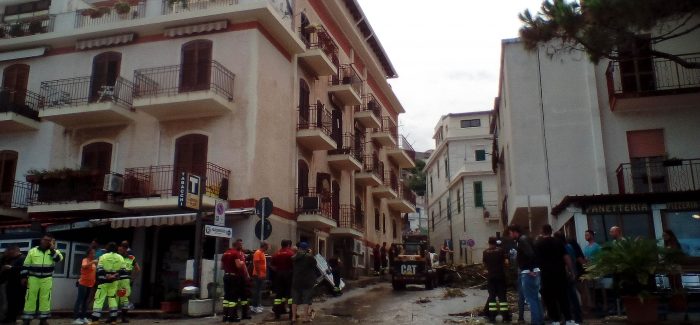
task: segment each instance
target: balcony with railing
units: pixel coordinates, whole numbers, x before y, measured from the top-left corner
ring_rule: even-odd
[[[352,205],[340,205],[339,212],[338,227],[330,230],[331,235],[350,237],[361,238],[364,236],[364,223],[365,221],[364,212]]]
[[[304,27],[299,27],[299,34],[302,41],[305,45],[306,51],[298,56],[301,63],[310,70],[317,76],[327,76],[331,75],[336,71],[339,64],[338,53],[338,47],[333,39],[323,26],[319,25],[309,25]]]
[[[383,181],[383,167],[377,156],[368,155],[363,157],[362,165],[362,169],[354,174],[356,183],[361,186],[366,186],[373,187],[381,185]]]
[[[688,107],[700,102],[700,69],[686,68],[675,62],[668,59],[651,57],[617,61],[611,61],[606,72],[609,98],[611,110],[621,110],[659,108]],[[700,62],[700,53],[679,55],[682,59],[695,63]]]
[[[398,195],[396,198],[390,199],[387,202],[389,208],[398,212],[403,213],[412,213],[416,212],[416,195],[407,185],[400,181],[398,188]]]
[[[378,198],[395,199],[398,197],[399,187],[399,182],[397,174],[391,170],[384,170],[384,173],[381,184],[373,188],[372,189],[372,194]]]
[[[27,181],[32,184],[32,192],[28,201],[28,213],[68,213],[97,211],[118,213],[125,212],[120,203],[121,199],[120,189],[112,191],[105,189],[105,182],[120,183],[123,179],[121,174],[91,169],[56,169],[58,170],[44,171],[27,175]]]
[[[0,193],[0,217],[21,218],[27,218],[26,208],[28,207],[32,191],[32,184],[26,182],[14,181],[8,189],[3,187]]]
[[[415,168],[415,151],[412,146],[404,136],[400,134],[399,138],[398,145],[393,147],[387,147],[386,151],[387,157],[391,160],[401,168]]]
[[[393,120],[389,116],[384,116],[381,120],[381,127],[375,128],[371,134],[371,138],[378,143],[383,146],[390,147],[397,147],[398,132],[398,128]]]
[[[331,135],[331,136],[339,146],[335,149],[328,150],[327,160],[330,167],[339,170],[359,170],[362,168],[362,164],[364,145],[361,140],[351,133],[347,133],[345,134]]]
[[[631,163],[624,163],[619,166],[616,171],[619,193],[623,194],[642,193],[654,193],[696,191],[700,191],[700,159],[670,159],[663,161],[643,161]]]
[[[144,167],[126,168],[124,176],[124,207],[137,210],[174,209],[178,206],[177,199],[180,192],[180,178],[182,173],[194,174],[203,178],[204,188],[202,206],[206,208],[214,208],[217,199],[227,199],[231,172],[227,169],[207,161],[206,166],[199,166],[189,167],[169,165],[159,165]]]
[[[371,93],[363,96],[361,105],[354,105],[354,119],[361,125],[366,128],[372,129],[381,127],[381,120],[382,106],[378,100]]]
[[[71,78],[41,82],[41,95],[44,100],[40,107],[39,117],[46,120],[51,121],[66,128],[90,127],[127,124],[133,121],[135,117],[132,107],[133,83],[119,76],[112,81],[96,81],[93,76]]]
[[[349,106],[362,105],[363,85],[363,80],[353,64],[341,64],[338,68],[337,73],[329,77],[329,86],[328,91],[340,101],[344,105]]]
[[[300,146],[312,151],[319,150],[327,150],[336,149],[337,145],[331,136],[331,126],[332,128],[331,116],[322,103],[318,102],[315,105],[303,106],[298,107],[298,115],[296,139]]]
[[[16,38],[52,32],[54,29],[55,15],[42,15],[40,16],[30,17],[15,21],[4,22],[0,22],[0,40],[5,39]]]
[[[153,116],[161,121],[215,116],[226,114],[234,111],[233,99],[235,75],[218,62],[213,60],[208,62],[191,65],[173,65],[135,70],[134,75],[134,108]]]
[[[130,1],[121,1],[117,4],[116,2],[113,6],[105,6],[82,9],[78,9],[75,13],[75,28],[86,28],[91,27],[144,18],[146,13],[146,1],[132,0]]]
[[[315,188],[298,188],[296,192],[297,204],[296,203],[297,223],[302,226],[316,229],[321,228],[333,228],[337,227],[337,220],[333,217],[339,215],[338,207],[334,205],[334,201],[332,193],[328,191],[319,190]]]
[[[5,133],[21,131],[39,130],[39,105],[44,102],[41,96],[31,91],[22,89],[0,88],[0,133]]]

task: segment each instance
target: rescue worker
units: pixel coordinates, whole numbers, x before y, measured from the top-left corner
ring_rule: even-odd
[[[33,248],[28,252],[23,264],[22,277],[22,283],[27,285],[28,288],[25,297],[24,312],[22,318],[23,324],[28,325],[38,312],[40,321],[40,325],[48,325],[48,318],[50,317],[51,303],[51,295],[53,280],[52,278],[55,264],[63,260],[63,256],[61,252],[56,249],[54,236],[47,234],[41,238],[39,246]],[[11,299],[22,299],[18,297],[8,298]]]
[[[140,272],[140,267],[133,255],[129,254],[129,245],[128,241],[123,241],[118,248],[118,252],[124,259],[124,268],[120,273],[118,284],[118,294],[119,304],[121,308],[121,315],[122,323],[129,323],[127,316],[130,307],[131,281],[133,274]]]
[[[250,281],[250,277],[246,266],[242,240],[238,239],[233,246],[224,253],[221,259],[222,267],[224,271],[224,298],[223,303],[224,313],[223,322],[239,322],[243,319],[250,319],[248,307],[249,291],[247,287]],[[239,306],[241,310],[241,316],[239,319],[238,312]]]
[[[275,292],[275,296],[272,309],[276,319],[280,318],[282,314],[287,313],[287,306],[291,306],[293,302],[291,298],[291,292],[293,264],[292,259],[295,253],[291,247],[293,241],[285,239],[281,243],[281,249],[273,255],[271,259],[271,267],[274,271],[273,286]]]
[[[109,323],[116,325],[118,313],[118,309],[117,292],[119,285],[120,274],[123,272],[125,264],[124,258],[117,251],[117,243],[111,242],[106,246],[107,253],[103,254],[99,259],[97,267],[97,276],[98,288],[95,295],[95,300],[93,306],[92,321],[90,324],[99,324],[100,317],[106,299],[109,307]]]
[[[506,297],[506,283],[505,264],[507,260],[505,252],[502,248],[497,246],[497,237],[490,237],[488,240],[489,247],[484,251],[482,260],[486,267],[488,272],[488,291],[489,295],[487,301],[488,310],[487,313],[490,322],[495,322],[497,314],[501,314],[505,322],[511,322],[511,316]]]

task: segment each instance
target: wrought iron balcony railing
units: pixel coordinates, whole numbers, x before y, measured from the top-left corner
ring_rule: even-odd
[[[340,210],[338,223],[338,227],[343,228],[347,228],[354,229],[361,232],[364,232],[364,212],[352,205],[340,205]]]
[[[354,106],[354,111],[356,112],[369,111],[379,119],[381,119],[382,106],[379,101],[375,98],[373,94],[369,93],[364,95],[362,99],[363,104]]]
[[[363,165],[362,171],[365,172],[374,174],[378,179],[383,180],[383,166],[379,160],[378,156],[367,155],[364,156],[362,161]]]
[[[0,192],[0,207],[7,208],[13,208],[22,209],[27,207],[30,201],[31,196],[32,192],[32,184],[26,182],[14,181],[11,191],[5,192]]]
[[[35,120],[39,120],[38,113],[38,109],[44,102],[43,97],[33,92],[28,90],[4,88],[0,88],[0,113],[5,112],[12,112]]]
[[[415,206],[416,204],[416,195],[407,185],[402,182],[399,188],[399,193],[398,193],[400,198],[409,202],[413,205]]]
[[[327,151],[331,155],[336,155],[345,154],[350,155],[356,159],[360,162],[362,162],[364,150],[364,143],[352,133],[347,133],[343,134],[332,134],[331,136],[337,144],[338,148]]]
[[[65,169],[54,173],[35,176],[31,181],[32,185],[32,193],[28,201],[29,205],[40,205],[73,202],[96,201],[110,201],[115,199],[109,193],[103,190],[106,175],[113,175],[122,176],[119,174],[95,170],[73,170]]]
[[[199,176],[205,176],[205,195],[216,198],[227,199],[230,179],[230,170],[207,161],[206,166],[196,167],[185,167],[169,165],[160,165],[144,167],[126,168],[124,178],[124,192],[126,197],[136,198],[143,197],[166,197],[179,195],[180,191],[180,187],[179,183],[181,172],[193,173]]]
[[[129,10],[120,12],[115,8],[110,7],[96,8],[78,9],[75,13],[75,28],[82,28],[92,26],[97,26],[122,21],[140,19],[145,17],[146,9],[146,3],[142,1],[138,3],[129,5]]]
[[[28,36],[52,32],[54,29],[55,15],[43,15],[45,16],[32,17],[25,20],[10,22],[0,22],[0,39],[5,39]]]
[[[616,173],[618,183],[619,193],[649,193],[672,192],[700,190],[700,159],[671,159],[663,161],[644,161],[629,163],[623,163],[617,168]]]
[[[324,105],[319,102],[316,105],[300,106],[298,109],[298,115],[297,130],[315,129],[319,129],[325,134],[329,136],[331,135],[331,129],[332,125],[331,114],[325,109]]]
[[[331,86],[340,85],[349,85],[356,91],[359,96],[363,95],[362,89],[363,85],[363,81],[360,75],[355,68],[354,64],[341,64],[338,68],[338,73],[334,75],[330,76],[329,82]]]
[[[135,70],[134,75],[134,98],[164,96],[172,96],[184,93],[197,91],[208,90],[220,95],[228,99],[228,101],[233,101],[235,74],[216,61],[212,60],[204,64],[200,63],[193,65],[173,65]]]
[[[72,78],[49,81],[45,81],[41,83],[41,95],[45,100],[41,108],[44,109],[50,109],[59,108],[67,106],[75,106],[84,105],[92,103],[111,102],[128,109],[132,108],[134,84],[133,83],[119,76],[114,82],[95,81],[95,77],[89,76]]]
[[[320,49],[329,57],[331,61],[336,67],[339,66],[338,47],[333,39],[323,26],[319,25],[310,25],[305,27],[299,27],[299,34],[307,49]]]
[[[297,214],[310,214],[319,215],[331,220],[335,220],[334,216],[337,212],[337,208],[334,207],[333,193],[329,190],[324,190],[310,187],[308,188],[297,188],[296,193],[297,201],[296,210]]]
[[[389,133],[394,140],[398,140],[398,128],[394,122],[389,117],[385,116],[381,118],[381,126],[379,129],[375,129],[374,132],[384,132]]]
[[[668,59],[650,57],[619,61],[610,61],[606,74],[610,98],[617,97],[636,97],[662,95],[672,93],[700,92],[700,69],[694,69],[686,68],[675,62]],[[700,62],[700,54],[694,54],[678,55],[689,62]]]

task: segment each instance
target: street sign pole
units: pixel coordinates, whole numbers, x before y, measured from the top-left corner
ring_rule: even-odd
[[[262,243],[264,239],[265,213],[265,204],[262,204],[261,213],[261,221],[260,238],[259,236],[261,243]]]
[[[217,255],[219,252],[219,238],[217,237],[213,239],[215,239],[214,263],[214,272],[213,287],[212,285],[213,294],[211,294],[212,298],[212,313],[215,318],[216,316],[216,309],[218,297],[218,259]]]
[[[195,250],[194,273],[193,271],[195,277],[194,281],[196,285],[200,288],[199,293],[199,297],[201,300],[202,287],[201,278],[202,270],[203,228],[203,206],[202,208],[203,191],[206,187],[201,185],[206,183],[206,176],[202,176],[199,185],[199,208],[197,212],[195,227],[196,227],[195,234]]]

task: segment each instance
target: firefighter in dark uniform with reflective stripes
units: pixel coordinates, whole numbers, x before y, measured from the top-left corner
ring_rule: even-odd
[[[488,241],[489,247],[483,253],[483,260],[488,272],[488,291],[489,295],[487,301],[487,314],[490,321],[495,322],[497,314],[501,314],[505,322],[511,322],[511,317],[506,296],[506,284],[505,265],[507,258],[505,251],[500,247],[497,246],[498,239],[495,237],[490,237]]]
[[[250,281],[250,277],[245,262],[245,256],[243,249],[242,240],[238,239],[234,244],[234,246],[226,251],[221,258],[222,267],[224,271],[224,296],[223,305],[224,313],[223,322],[239,322],[243,319],[250,319],[249,312],[249,302],[250,292],[247,285]],[[241,310],[241,316],[239,319],[238,312],[239,307]]]
[[[54,237],[48,234],[41,238],[40,245],[31,249],[28,253],[24,261],[21,273],[23,277],[22,281],[28,285],[28,289],[25,296],[25,301],[24,312],[22,318],[25,325],[29,324],[38,312],[41,325],[47,325],[51,309],[51,295],[55,263],[59,262],[63,260],[63,256],[60,251],[56,249]],[[8,299],[23,299],[20,297],[8,297]]]
[[[295,253],[291,246],[293,241],[286,239],[281,241],[281,249],[272,256],[271,263],[271,267],[274,271],[273,286],[275,294],[275,298],[273,302],[273,311],[276,319],[280,318],[282,314],[287,313],[287,306],[291,307],[293,302],[291,296],[292,277],[293,263],[292,258]]]
[[[117,253],[117,244],[111,241],[107,246],[107,253],[100,256],[97,268],[97,276],[98,288],[96,292],[93,307],[92,322],[89,324],[98,324],[100,319],[105,300],[107,301],[109,308],[109,323],[116,324],[118,313],[118,309],[117,292],[119,284],[119,278],[124,269],[125,265],[124,259],[121,255]]]

